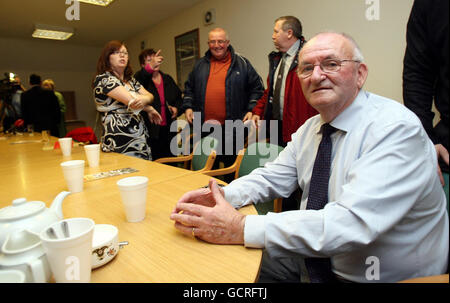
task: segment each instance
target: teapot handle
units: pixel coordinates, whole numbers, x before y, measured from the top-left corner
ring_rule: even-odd
[[[28,262],[28,266],[30,267],[34,283],[45,283],[47,282],[46,277],[44,266],[42,260],[38,259],[31,262]]]

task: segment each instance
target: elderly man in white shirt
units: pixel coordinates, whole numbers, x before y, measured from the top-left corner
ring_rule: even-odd
[[[437,161],[434,147],[416,116],[400,103],[361,90],[369,72],[358,47],[350,36],[336,33],[320,33],[304,45],[299,55],[299,76],[306,99],[320,114],[310,119],[292,136],[292,140],[274,161],[221,189],[211,180],[209,189],[201,189],[189,192],[181,197],[171,215],[177,229],[212,243],[243,244],[247,247],[266,248],[261,271],[265,282],[271,274],[274,281],[315,281],[305,265],[305,259],[330,259],[330,272],[339,279],[356,282],[392,282],[415,277],[442,274],[448,267],[449,227],[445,196],[437,172]],[[332,148],[328,190],[328,202],[322,209],[310,209],[308,200],[317,193],[310,190],[312,172],[324,124],[329,124],[337,130],[331,135]],[[235,209],[251,203],[259,203],[290,195],[297,185],[304,190],[299,210],[280,213],[269,213],[263,216],[243,215]]]

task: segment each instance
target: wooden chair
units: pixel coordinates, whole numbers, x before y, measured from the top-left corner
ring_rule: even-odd
[[[186,156],[160,158],[154,161],[158,163],[171,163],[184,162],[184,169],[190,169],[196,171],[202,172],[210,170],[212,167],[216,158],[216,150],[219,143],[217,139],[207,136],[209,137],[202,138],[194,147],[192,153]]]
[[[241,150],[238,155],[235,161],[231,166],[224,168],[214,170],[204,171],[203,173],[210,176],[216,176],[229,174],[235,172],[235,179],[246,175],[255,169],[263,166],[267,162],[273,161],[283,149],[283,147],[265,142],[257,142],[255,143],[251,143],[248,147]],[[273,203],[273,212],[281,212],[282,202],[282,198],[276,198]],[[259,213],[267,212],[261,210],[259,204],[256,205]]]

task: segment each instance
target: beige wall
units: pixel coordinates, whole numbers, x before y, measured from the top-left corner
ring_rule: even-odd
[[[199,27],[200,37],[200,50],[201,56],[207,49],[207,32],[214,27],[224,27],[229,33],[231,42],[235,49],[248,58],[265,81],[268,71],[267,54],[274,49],[271,39],[273,27],[273,21],[278,17],[284,15],[294,15],[302,21],[305,39],[309,39],[313,34],[327,29],[346,32],[354,37],[359,44],[369,67],[369,77],[364,88],[370,91],[402,102],[402,68],[405,45],[406,24],[414,0],[379,0],[380,8],[379,21],[367,21],[366,16],[366,10],[372,5],[366,4],[366,0],[276,0],[206,0],[176,16],[170,18],[132,38],[127,40],[127,45],[131,55],[132,65],[135,71],[139,68],[137,57],[140,51],[140,42],[145,41],[147,47],[163,50],[165,61],[162,69],[170,74],[176,79],[174,37]],[[203,13],[210,8],[215,8],[216,16],[216,23],[209,26],[204,26],[202,20]]]
[[[200,35],[200,52],[202,56],[207,49],[207,34],[210,29],[219,26],[228,30],[232,44],[236,50],[248,58],[265,81],[268,70],[267,54],[274,49],[271,39],[274,18],[284,15],[295,15],[303,22],[305,38],[309,39],[314,33],[328,29],[346,32],[354,36],[360,45],[369,67],[369,77],[365,87],[369,91],[392,98],[398,101],[402,101],[401,84],[402,65],[405,46],[405,29],[413,0],[380,0],[380,21],[368,21],[365,16],[368,6],[365,0],[231,0],[224,1],[213,0],[205,0],[179,14],[168,19],[149,29],[143,29],[142,33],[127,40],[133,68],[136,72],[139,68],[137,57],[140,51],[140,42],[145,40],[146,46],[162,50],[165,57],[163,69],[176,79],[174,37],[199,27]],[[27,88],[27,79],[31,73],[38,73],[44,78],[54,78],[58,90],[73,90],[76,94],[78,118],[86,121],[88,125],[94,127],[96,113],[90,84],[95,71],[96,64],[101,48],[78,46],[55,41],[0,38],[0,79],[5,71],[18,73]],[[209,26],[203,25],[203,13],[212,8],[216,10],[216,23]]]
[[[36,40],[26,40],[6,38],[0,38],[0,78],[4,78],[4,72],[12,72],[19,75],[25,88],[29,88],[28,80],[30,74],[35,73],[41,76],[42,80],[49,78],[54,79],[57,91],[75,91],[76,101],[76,109],[79,120],[83,120],[90,126],[94,128],[96,113],[91,86],[91,81],[95,73],[97,60],[101,50],[100,48],[79,46],[62,43],[58,41]]]

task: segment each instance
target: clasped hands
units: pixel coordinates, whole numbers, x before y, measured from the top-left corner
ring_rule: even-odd
[[[214,179],[210,179],[208,188],[202,188],[188,192],[180,198],[170,216],[171,220],[175,221],[175,228],[187,235],[192,235],[194,228],[196,237],[210,243],[223,244],[244,244],[244,232],[245,216],[239,212],[230,204],[225,200],[223,189],[220,189],[217,183]]]
[[[128,108],[132,109],[133,110],[143,109],[143,108],[151,103],[151,99],[145,95],[138,94],[134,94],[133,96],[134,98],[128,102]]]

